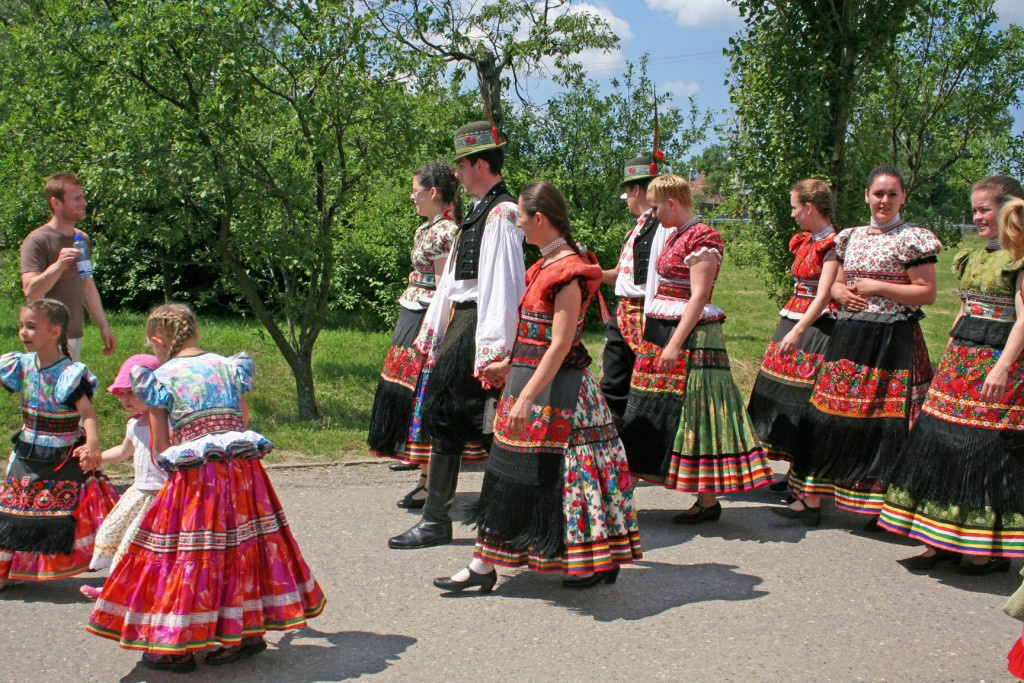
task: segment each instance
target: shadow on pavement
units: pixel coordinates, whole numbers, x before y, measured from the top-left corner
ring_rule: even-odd
[[[387,635],[356,631],[326,633],[307,628],[287,632],[265,652],[252,658],[221,666],[206,666],[199,655],[196,670],[187,676],[189,681],[301,683],[311,683],[315,681],[340,681],[383,672],[406,650],[418,640],[405,635]],[[121,683],[163,682],[184,680],[179,674],[146,669],[139,663],[130,673],[120,679]]]
[[[89,573],[69,578],[49,581],[26,581],[0,591],[0,603],[7,601],[14,602],[19,601],[27,604],[38,603],[64,605],[77,603],[85,605],[90,603],[79,591],[80,586],[87,585],[101,587],[106,579],[106,571],[102,573]]]
[[[671,609],[695,603],[722,600],[731,601],[756,599],[769,594],[754,588],[764,581],[760,577],[736,572],[737,566],[717,564],[680,565],[646,561],[622,567],[616,584],[604,584],[584,589],[568,589],[561,586],[561,574],[541,574],[524,570],[512,575],[502,574],[493,597],[542,600],[601,622],[610,622],[620,620],[635,621],[658,615]],[[444,594],[445,599],[488,599],[474,591]]]
[[[773,514],[768,507],[730,507],[724,497],[722,517],[716,522],[706,522],[694,525],[676,525],[671,519],[686,509],[644,509],[639,512],[641,542],[645,551],[685,544],[696,536],[763,543],[799,543],[808,532],[815,531],[800,522],[780,518]],[[826,529],[828,524],[824,524],[817,529]]]

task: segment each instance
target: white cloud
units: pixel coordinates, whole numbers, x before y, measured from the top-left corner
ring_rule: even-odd
[[[675,80],[665,82],[658,87],[659,92],[671,93],[674,99],[683,100],[693,95],[697,94],[700,90],[699,84],[692,82],[687,82]]]
[[[647,6],[652,10],[674,13],[678,24],[684,27],[737,26],[741,24],[738,11],[728,0],[645,0]],[[1019,0],[1002,0],[1006,2],[1019,2]]]
[[[997,0],[995,4],[995,10],[999,16],[1000,24],[1005,26],[1013,23],[1020,24],[1024,24],[1024,4],[1019,0]]]
[[[593,14],[607,22],[614,33],[619,37],[622,42],[626,42],[632,40],[634,35],[629,22],[619,17],[606,7],[584,2],[573,6],[572,11],[576,12]]]

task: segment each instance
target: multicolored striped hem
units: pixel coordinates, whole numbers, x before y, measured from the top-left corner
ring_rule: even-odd
[[[834,490],[835,506],[839,509],[863,515],[878,516],[881,512],[885,499],[885,489],[874,489],[868,490],[847,488],[835,483]]]
[[[615,565],[629,564],[643,557],[638,531],[631,531],[628,536],[611,537],[605,541],[570,545],[561,557],[547,558],[539,556],[528,551],[514,551],[499,543],[490,542],[484,537],[478,537],[474,553],[474,558],[502,567],[515,568],[526,566],[529,570],[544,573],[584,574],[609,570]]]
[[[423,444],[407,442],[402,452],[394,453],[386,453],[368,449],[369,453],[375,457],[390,458],[406,464],[423,466],[429,464],[432,449],[430,444]],[[467,464],[486,462],[489,456],[489,452],[479,444],[469,443],[462,454],[462,463]]]
[[[10,580],[25,581],[44,581],[57,580],[72,577],[90,571],[88,563],[81,565],[55,572],[23,572],[14,570],[10,571],[6,578]]]
[[[934,547],[964,554],[986,556],[1024,558],[1024,529],[1000,530],[989,528],[970,529],[923,515],[919,512],[911,511],[896,507],[888,501],[883,507],[879,521],[879,525],[891,532],[910,537]]]
[[[666,488],[692,493],[706,492],[721,493],[746,492],[770,484],[774,479],[774,474],[767,462],[762,449],[758,447],[745,454],[690,457],[674,451],[671,455],[671,460],[664,482]]]
[[[790,489],[794,491],[799,495],[803,495],[826,496],[830,497],[834,495],[834,485],[831,480],[823,479],[812,476],[802,477],[790,471]]]
[[[181,644],[165,643],[142,640],[131,640],[122,638],[119,631],[103,627],[91,621],[85,626],[89,633],[118,642],[121,648],[131,650],[146,651],[158,654],[182,654],[192,652],[199,652],[219,644],[231,646],[240,643],[242,638],[263,635],[268,631],[281,631],[307,627],[307,620],[320,615],[326,606],[326,599],[322,597],[317,605],[304,611],[303,615],[288,620],[277,622],[265,622],[259,626],[243,627],[239,633],[225,634],[217,633],[213,639],[196,640]]]

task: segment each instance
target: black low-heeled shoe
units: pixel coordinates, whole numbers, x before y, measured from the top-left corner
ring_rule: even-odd
[[[896,561],[908,570],[919,571],[925,571],[933,568],[943,562],[949,562],[954,565],[958,565],[962,557],[960,553],[937,549],[934,554],[930,556],[920,555],[898,560]]]
[[[804,521],[805,526],[816,527],[821,523],[821,511],[820,507],[813,508],[808,506],[802,502],[803,508],[799,510],[795,510],[789,507],[776,508],[772,508],[772,512],[784,518]]]
[[[979,576],[997,572],[1008,572],[1011,566],[1011,562],[1009,558],[1000,558],[990,557],[986,563],[981,565],[970,562],[961,564],[958,569],[959,574]]]
[[[194,655],[190,653],[182,654],[153,654],[145,652],[140,663],[146,668],[153,670],[159,670],[168,671],[174,673],[187,673],[195,670],[196,664]]]
[[[411,463],[407,463],[399,461],[395,461],[388,466],[391,471],[411,471],[419,469],[420,465]]]
[[[776,492],[782,492],[788,490],[789,484],[788,477],[783,477],[783,478],[773,482],[768,486],[769,490]]]
[[[397,507],[404,509],[422,509],[424,506],[426,501],[426,497],[420,498],[416,498],[416,495],[427,489],[424,485],[418,485],[412,490],[396,503]]]
[[[603,583],[611,584],[615,583],[619,573],[619,566],[615,565],[612,569],[601,572],[596,572],[588,577],[568,577],[563,579],[562,583],[563,587],[570,588],[585,588],[594,586]]]
[[[720,518],[722,510],[721,502],[716,501],[715,505],[706,507],[694,502],[694,506],[699,509],[696,513],[692,514],[688,512],[684,512],[673,517],[671,522],[681,525],[689,525],[701,523],[707,521],[716,521]]]
[[[475,572],[467,566],[466,568],[469,574],[468,579],[461,581],[457,581],[449,577],[441,577],[434,579],[433,584],[435,587],[448,592],[460,592],[472,586],[479,586],[480,593],[487,594],[492,591],[497,581],[497,572],[493,571],[481,574]]]

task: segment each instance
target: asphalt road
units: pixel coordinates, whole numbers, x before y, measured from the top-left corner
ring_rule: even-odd
[[[85,575],[62,581],[22,585],[0,592],[0,681],[234,681],[279,683],[347,680],[418,681],[1006,681],[1005,654],[1021,632],[1020,624],[1001,613],[1002,602],[1020,584],[1018,561],[1009,574],[963,577],[945,564],[928,576],[908,573],[895,560],[918,552],[918,546],[888,534],[862,531],[863,518],[827,509],[822,526],[811,530],[770,514],[778,495],[767,491],[725,498],[721,521],[687,529],[670,524],[670,517],[689,505],[691,497],[644,485],[637,491],[645,559],[621,572],[617,583],[579,591],[563,590],[557,576],[503,570],[495,593],[444,596],[430,584],[434,577],[452,573],[470,560],[474,535],[468,527],[457,527],[453,545],[417,551],[388,550],[386,538],[407,529],[418,518],[393,505],[413,484],[416,473],[394,473],[378,464],[273,470],[272,477],[300,546],[328,598],[327,609],[307,629],[268,636],[271,647],[256,658],[217,668],[203,666],[185,676],[147,670],[138,665],[139,656],[83,630],[91,607],[77,592],[82,583],[98,584],[98,576]],[[459,497],[471,498],[482,477],[478,466],[463,473]]]

